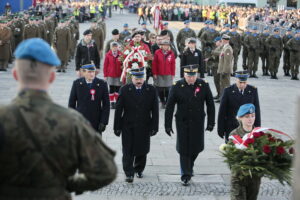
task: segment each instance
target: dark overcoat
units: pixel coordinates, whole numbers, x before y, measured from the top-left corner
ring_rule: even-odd
[[[177,105],[177,111],[175,115],[176,121],[177,139],[177,143],[176,147],[177,151],[180,155],[184,155],[188,156],[197,154],[204,150],[204,126],[205,118],[206,114],[204,105],[206,104],[207,116],[208,117],[207,122],[207,126],[214,126],[215,122],[215,108],[213,99],[211,91],[208,83],[201,79],[197,79],[194,85],[188,85],[184,79],[178,81],[172,87],[168,99],[166,106],[165,115],[165,128],[171,128],[172,126],[173,114],[176,103]]]
[[[248,84],[243,93],[244,94],[241,93],[235,83],[232,85],[224,89],[223,95],[222,95],[219,109],[218,120],[218,132],[219,136],[223,138],[223,137],[228,138],[229,134],[235,129],[239,126],[239,124],[236,118],[239,107],[244,104],[250,103],[254,104],[254,105],[256,109],[256,117],[254,125],[256,127],[260,127],[261,125],[260,108],[258,95],[257,88]]]
[[[157,94],[155,89],[152,85],[144,84],[142,87],[141,95],[137,93],[136,87],[132,84],[127,84],[120,89],[119,96],[116,105],[115,115],[114,122],[114,130],[122,130],[122,144],[123,154],[128,155],[137,156],[142,155],[146,155],[150,150],[150,131],[158,131],[159,114],[158,109],[158,99]]]
[[[75,109],[83,115],[91,124],[97,131],[100,123],[101,123],[107,126],[110,112],[110,106],[107,83],[101,79],[95,78],[92,84],[91,88],[87,84],[85,78],[79,78],[73,82],[73,86],[72,87],[68,106]],[[94,100],[92,100],[91,89],[94,89],[95,91]]]

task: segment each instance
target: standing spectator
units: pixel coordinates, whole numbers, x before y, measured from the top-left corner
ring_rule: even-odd
[[[144,82],[144,68],[131,69],[132,83],[123,86],[120,90],[119,97],[117,101],[114,122],[114,134],[119,137],[122,133],[122,150],[123,156],[122,161],[123,167],[126,177],[125,182],[132,183],[134,179],[134,174],[136,173],[138,178],[143,178],[143,172],[146,165],[147,155],[150,150],[150,137],[155,135],[158,131],[159,114],[158,109],[158,99],[156,91],[154,87],[145,83]]]
[[[120,80],[121,75],[122,71],[122,64],[119,59],[122,53],[119,49],[119,44],[116,42],[112,42],[111,45],[111,49],[105,56],[103,71],[104,78],[107,82],[109,86],[109,97],[112,110],[113,109],[115,109],[115,102],[117,101],[119,94],[119,90],[122,84]]]
[[[7,22],[3,20],[1,20],[0,23],[0,71],[7,71],[9,59],[10,57],[10,38],[12,37],[12,33],[11,29],[7,26]]]
[[[80,71],[79,72],[81,66],[87,64],[94,64],[96,68],[96,75],[99,73],[100,69],[100,59],[98,51],[98,49],[95,42],[92,39],[92,31],[89,29],[83,32],[84,37],[77,46],[76,55],[75,57],[76,69],[77,76],[79,77],[81,76]]]
[[[154,58],[152,64],[152,71],[154,83],[154,85],[157,89],[160,100],[162,105],[161,107],[164,109],[166,104],[169,93],[169,89],[172,85],[175,74],[175,56],[171,49],[170,48],[170,41],[161,41],[161,49],[157,50],[154,55]]]
[[[138,9],[138,13],[139,19],[138,20],[138,24],[140,24],[140,19],[141,21],[141,18],[143,23],[145,21],[144,17],[143,6],[141,5]]]
[[[83,73],[84,77],[74,80],[69,99],[69,103],[68,106],[76,110],[82,114],[91,124],[93,128],[101,134],[105,131],[106,126],[108,122],[110,111],[109,106],[108,87],[106,82],[96,77],[96,72],[95,74],[96,69],[93,64],[82,65]]]
[[[290,62],[290,55],[291,53],[287,46],[287,42],[292,38],[293,38],[292,31],[291,33],[292,29],[288,28],[286,33],[283,37],[283,67],[285,76],[290,76],[290,71],[291,67]]]

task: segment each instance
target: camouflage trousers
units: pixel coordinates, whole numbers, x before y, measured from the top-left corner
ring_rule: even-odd
[[[0,69],[7,69],[8,67],[8,60],[0,60]]]
[[[261,178],[259,177],[249,177],[242,180],[240,180],[238,176],[232,174],[231,181],[231,200],[256,200],[258,195],[261,182]]]
[[[290,59],[290,51],[288,50],[284,50],[283,55],[283,69],[286,70],[290,70],[290,64],[291,66]]]
[[[266,52],[264,52],[260,54],[260,56],[262,63],[262,69],[264,73],[269,71],[269,62],[268,53]]]
[[[243,47],[242,60],[243,58],[243,69],[246,70],[248,69],[248,49],[245,47]]]
[[[220,74],[217,73],[218,65],[218,63],[215,63],[213,67],[213,72],[212,70],[213,74],[215,87],[216,87],[217,95],[220,96]]]
[[[300,58],[298,54],[292,53],[290,56],[291,72],[293,75],[298,75],[299,73]]]
[[[259,53],[257,51],[253,50],[251,51],[249,51],[248,54],[248,70],[250,73],[251,74],[255,73],[256,72],[258,67]]]
[[[233,62],[233,72],[236,72],[237,70],[237,66],[240,50],[241,49],[233,49],[233,59],[234,57]]]
[[[220,76],[220,96],[222,96],[224,89],[230,86],[230,80],[231,74],[229,73],[225,73],[223,74],[219,74]]]
[[[276,55],[276,53],[273,54],[275,55],[270,55],[269,58],[269,70],[271,73],[275,73],[275,75],[278,71],[279,66],[280,62],[280,56]]]

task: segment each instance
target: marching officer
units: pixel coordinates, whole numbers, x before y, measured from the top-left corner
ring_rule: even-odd
[[[233,52],[233,71],[234,73],[237,69],[238,58],[241,50],[241,46],[242,44],[241,40],[241,36],[237,31],[237,25],[235,24],[233,24],[231,29],[228,34],[229,37],[230,35],[230,45],[232,46]]]
[[[146,164],[147,156],[150,150],[150,137],[155,135],[158,131],[159,114],[158,107],[158,99],[156,91],[154,87],[145,83],[144,80],[144,67],[131,70],[132,82],[133,83],[127,84],[120,89],[119,96],[116,105],[114,124],[114,130],[116,137],[122,135],[122,145],[123,157],[122,159],[123,167],[126,177],[125,181],[129,183],[133,182],[135,172],[138,178],[142,178]]]
[[[283,42],[281,37],[279,34],[279,28],[275,28],[274,30],[274,34],[270,36],[266,39],[266,45],[268,46],[269,52],[269,68],[271,75],[271,79],[277,79],[277,74],[279,66],[283,48]]]
[[[98,50],[99,56],[102,57],[102,53],[104,45],[104,36],[103,31],[101,27],[96,24],[97,20],[95,19],[92,20],[92,25],[90,29],[92,32],[92,38],[95,42],[97,46]]]
[[[256,74],[256,72],[258,68],[258,63],[261,45],[261,41],[258,33],[257,32],[258,28],[255,26],[253,26],[252,29],[252,33],[246,36],[244,41],[246,48],[247,46],[248,54],[248,69],[250,73],[250,77],[253,78],[258,78]]]
[[[10,45],[10,41],[12,34],[11,28],[7,27],[7,21],[3,20],[1,20],[0,23],[0,71],[7,71],[11,48]]]
[[[186,39],[189,38],[193,37],[194,39],[196,36],[196,34],[194,30],[189,27],[190,23],[190,22],[191,21],[187,20],[185,21],[184,22],[185,28],[182,29],[178,32],[176,40],[177,46],[179,53],[180,54],[182,54],[183,51],[186,46]]]
[[[23,37],[24,40],[32,38],[38,38],[39,36],[39,31],[38,27],[35,23],[35,21],[34,17],[31,17],[29,20],[29,24],[26,24],[24,28]]]
[[[78,79],[73,82],[73,84],[70,95],[69,100],[68,106],[76,110],[82,114],[91,124],[94,129],[100,133],[104,132],[105,129],[108,122],[110,111],[110,107],[107,83],[104,80],[97,78],[95,73],[96,69],[93,64],[82,65],[82,68],[84,77]]]
[[[194,163],[199,153],[203,151],[204,147],[204,132],[205,112],[204,105],[206,104],[207,115],[208,117],[206,130],[211,131],[213,130],[215,123],[215,108],[212,94],[209,86],[206,81],[197,78],[198,66],[192,65],[184,66],[184,78],[176,82],[171,88],[166,107],[165,114],[165,131],[170,137],[173,132],[172,127],[173,115],[175,106],[177,103],[177,111],[175,115],[176,119],[177,141],[176,149],[180,156],[181,176],[181,181],[184,186],[188,186],[193,175],[193,169]]]
[[[251,27],[247,26],[245,31],[242,35],[241,42],[242,40],[243,51],[242,55],[243,63],[243,68],[244,70],[248,70],[248,53],[249,51],[245,43],[245,38],[249,35],[251,34],[250,29],[250,28]]]
[[[225,138],[225,142],[227,143],[230,132],[239,126],[239,124],[236,118],[236,114],[240,106],[247,103],[251,103],[255,105],[256,109],[256,115],[255,126],[260,128],[261,123],[260,112],[260,108],[258,95],[257,88],[253,86],[248,84],[247,80],[249,76],[248,71],[240,71],[235,73],[236,83],[225,89],[221,98],[218,116],[218,134],[221,138]]]
[[[263,76],[269,76],[269,60],[270,62],[269,55],[269,49],[266,43],[266,40],[270,35],[269,27],[265,27],[263,33],[260,34],[262,49],[261,53],[260,54],[261,59],[262,63]]]
[[[300,58],[300,30],[296,30],[294,38],[292,38],[287,42],[287,46],[290,50],[291,54],[290,55],[291,73],[291,80],[299,80],[298,76],[299,72]]]
[[[287,43],[292,37],[293,39],[292,30],[291,28],[288,28],[285,35],[284,34],[282,41],[283,39],[283,67],[285,76],[290,76],[290,71],[291,67],[290,60],[290,53],[291,53],[287,46]]]
[[[221,95],[220,88],[220,74],[218,73],[218,69],[219,59],[222,49],[223,45],[222,44],[222,40],[220,36],[218,37],[216,37],[214,41],[216,46],[214,50],[212,52],[212,57],[208,59],[212,60],[213,64],[212,73],[213,73],[215,88],[216,86],[217,95],[213,98],[219,100]]]

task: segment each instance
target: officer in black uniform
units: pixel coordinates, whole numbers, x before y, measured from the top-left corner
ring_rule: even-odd
[[[166,106],[165,115],[165,131],[170,137],[173,132],[172,127],[173,115],[175,106],[177,103],[177,111],[175,115],[176,120],[177,140],[177,145],[176,147],[177,151],[180,155],[181,177],[181,181],[184,186],[188,186],[193,175],[193,170],[194,162],[200,152],[202,152],[204,148],[204,134],[205,110],[204,106],[206,103],[207,117],[207,126],[206,130],[211,131],[213,130],[215,123],[215,107],[212,94],[209,86],[206,81],[197,78],[198,66],[196,65],[184,66],[184,78],[176,82],[171,89]]]
[[[251,103],[255,105],[256,111],[256,117],[254,125],[256,127],[260,127],[261,123],[260,112],[260,108],[258,95],[257,88],[247,83],[247,78],[248,80],[249,75],[248,71],[240,71],[235,73],[236,83],[224,89],[223,95],[222,95],[219,109],[218,120],[218,134],[221,138],[225,137],[225,141],[227,144],[229,135],[231,131],[237,128],[239,124],[236,118],[236,114],[240,106],[246,104]]]
[[[110,111],[110,106],[108,88],[107,84],[104,80],[97,78],[95,74],[96,70],[95,65],[92,64],[82,65],[83,77],[76,80],[73,83],[69,99],[69,103],[68,106],[75,109],[79,112],[90,122],[94,129],[101,133],[104,131],[108,122]]]
[[[147,154],[150,150],[150,137],[155,135],[158,131],[159,114],[158,103],[158,97],[154,86],[146,84],[144,78],[144,67],[131,70],[132,83],[124,85],[119,91],[119,96],[116,105],[114,124],[114,132],[116,136],[120,136],[122,133],[122,145],[123,157],[122,159],[123,167],[126,177],[125,181],[132,184],[135,172],[138,178],[142,178],[146,164]]]

